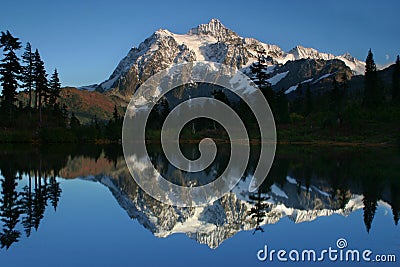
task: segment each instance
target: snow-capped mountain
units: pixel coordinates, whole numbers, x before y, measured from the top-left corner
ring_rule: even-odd
[[[362,196],[357,192],[343,191],[346,200],[332,196],[333,189],[327,180],[312,180],[308,186],[303,186],[301,181],[287,175],[285,182],[275,183],[269,186],[268,192],[261,193],[262,201],[265,205],[265,209],[257,210],[257,195],[248,191],[251,178],[251,174],[237,184],[231,192],[207,206],[191,207],[184,208],[161,203],[144,192],[136,183],[127,169],[124,160],[115,166],[119,166],[112,172],[84,177],[82,179],[99,182],[109,189],[119,204],[131,218],[136,220],[156,236],[162,238],[177,233],[183,233],[200,243],[205,244],[212,248],[216,248],[224,241],[239,232],[278,223],[282,218],[288,218],[295,223],[299,223],[312,221],[321,216],[328,216],[336,214],[345,216],[363,207]],[[153,168],[152,164],[136,159],[132,163],[137,165],[132,175],[140,179],[158,174],[151,171]],[[203,171],[198,173],[197,178],[203,181],[211,172],[215,174],[214,170],[207,173]],[[159,157],[156,164],[165,164]],[[180,175],[170,170],[170,174]]]
[[[310,157],[309,153],[303,154],[303,149],[293,152],[286,152],[279,156],[268,180],[262,187],[260,202],[266,204],[265,208],[259,208],[258,193],[250,193],[248,189],[252,176],[251,172],[245,175],[232,190],[221,198],[206,206],[182,208],[161,203],[146,193],[138,186],[133,177],[147,179],[152,175],[158,175],[153,170],[154,166],[169,178],[179,177],[180,184],[186,181],[196,182],[190,177],[187,181],[185,175],[180,172],[175,171],[167,161],[156,153],[150,155],[155,161],[146,163],[137,156],[132,163],[136,165],[135,171],[131,174],[122,155],[110,161],[104,152],[94,158],[83,156],[70,158],[66,167],[59,171],[61,177],[68,178],[77,178],[100,183],[108,188],[117,202],[130,218],[136,220],[155,236],[162,238],[178,233],[182,233],[198,242],[214,248],[241,231],[254,231],[255,227],[261,227],[268,232],[268,226],[288,219],[294,223],[306,223],[324,216],[347,216],[358,210],[362,209],[371,196],[369,192],[374,185],[371,179],[367,187],[358,180],[346,179],[343,185],[338,185],[333,178],[342,173],[339,168],[344,168],[346,174],[350,169],[355,178],[360,173],[356,172],[360,163],[346,165],[347,157],[342,158],[337,155],[325,157],[320,161],[315,161],[323,155],[312,153],[313,161],[303,160]],[[381,184],[377,190],[383,193],[373,193],[378,205],[398,211],[398,200],[394,195],[397,191],[391,191],[391,185],[387,184],[383,189]],[[211,176],[215,176],[219,167],[217,163],[210,171],[199,171],[196,179],[203,181]],[[310,161],[317,166],[322,162],[331,162],[331,165],[324,165],[309,172]],[[347,155],[348,151],[344,150],[339,154]],[[291,167],[286,170],[284,166]]]
[[[221,63],[240,69],[245,69],[256,60],[257,52],[260,48],[264,48],[270,59],[270,64],[276,66],[275,73],[284,64],[290,61],[296,61],[302,59],[324,60],[324,61],[337,59],[340,60],[356,74],[363,74],[365,63],[358,60],[348,54],[337,56],[330,54],[320,52],[312,48],[306,48],[301,46],[297,46],[288,52],[283,51],[279,46],[263,43],[253,38],[243,38],[233,31],[227,28],[218,19],[213,19],[207,24],[203,24],[191,29],[185,34],[176,34],[164,29],[158,30],[137,47],[133,47],[126,56],[120,62],[109,78],[98,86],[96,90],[110,92],[123,98],[130,96],[145,80],[155,73],[170,66],[175,63],[203,60]]]
[[[257,222],[257,218],[253,217],[255,204],[249,197],[248,185],[245,181],[240,182],[235,189],[210,205],[198,207],[182,208],[161,203],[155,200],[140,189],[129,176],[120,175],[116,179],[106,175],[82,178],[99,182],[108,187],[120,205],[132,219],[135,219],[157,237],[164,238],[176,233],[182,233],[202,244],[206,244],[211,248],[216,248],[224,241],[241,231],[254,230],[255,228],[277,223],[283,218],[288,218],[295,223],[310,222],[321,216],[330,216],[335,214],[346,216],[363,207],[362,195],[350,195],[348,202],[344,207],[340,207],[339,200],[331,198],[328,193],[313,184],[310,188],[302,187],[299,193],[295,178],[287,177],[288,181],[284,187],[273,184],[269,193],[262,196],[270,198],[263,203],[269,204],[261,221]]]
[[[292,56],[292,60],[296,60],[305,58],[316,59],[330,60],[336,58],[334,55],[328,53],[324,53],[320,52],[315,49],[311,48],[306,48],[302,46],[297,46],[291,50],[287,53],[289,57],[291,54]]]

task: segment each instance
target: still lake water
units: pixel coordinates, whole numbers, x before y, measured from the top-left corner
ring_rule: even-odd
[[[280,146],[268,177],[258,192],[250,194],[247,190],[252,166],[231,193],[207,207],[189,208],[178,208],[159,203],[138,188],[127,169],[120,146],[86,146],[60,145],[43,147],[17,146],[2,147],[0,154],[1,187],[0,200],[0,243],[0,266],[230,266],[398,266],[400,259],[400,230],[398,224],[400,205],[400,152],[398,148],[347,148],[296,146]],[[257,259],[257,252],[267,245],[269,251],[283,249],[287,251],[311,249],[319,252],[325,249],[338,249],[336,242],[340,237],[348,241],[345,249],[372,250],[371,260],[376,255],[395,255],[397,262],[393,263],[331,261],[327,257],[321,262],[281,262],[276,258],[262,262]],[[151,152],[153,164],[163,173],[170,173],[175,184],[185,184],[190,177],[171,169],[163,155],[155,149]],[[226,164],[226,157],[222,155],[202,177],[207,180],[211,173],[218,173]],[[197,151],[195,146],[185,145],[182,152],[195,157]]]

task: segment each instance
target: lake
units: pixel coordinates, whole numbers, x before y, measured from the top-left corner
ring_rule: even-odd
[[[249,164],[245,174],[234,189],[211,205],[193,208],[179,208],[161,203],[149,196],[137,186],[125,163],[121,145],[49,145],[38,147],[26,145],[2,146],[0,154],[1,187],[0,198],[0,266],[215,266],[397,266],[400,259],[400,229],[398,225],[400,206],[400,149],[391,147],[329,147],[284,145],[278,146],[274,162],[268,177],[256,192],[249,193],[247,189],[254,164]],[[211,168],[199,173],[195,178],[172,167],[158,148],[150,146],[149,152],[154,166],[176,184],[206,184],[226,166],[230,149],[222,148]],[[195,158],[198,153],[196,145],[182,145],[184,155]]]

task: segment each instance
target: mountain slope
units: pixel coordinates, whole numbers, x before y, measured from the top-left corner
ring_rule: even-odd
[[[175,34],[163,29],[158,30],[137,47],[133,47],[126,56],[121,61],[108,79],[97,86],[97,90],[112,95],[119,97],[127,101],[141,84],[148,78],[155,73],[176,63],[189,62],[200,60],[212,61],[225,64],[240,69],[244,69],[256,60],[257,50],[264,48],[269,58],[269,64],[275,65],[275,71],[282,67],[285,63],[305,59],[323,60],[325,61],[337,59],[341,61],[352,70],[353,74],[361,74],[364,70],[364,63],[347,54],[340,56],[336,56],[326,53],[322,53],[312,48],[306,48],[301,46],[297,46],[288,52],[283,51],[280,47],[273,45],[263,43],[253,38],[245,38],[241,37],[233,31],[227,28],[218,19],[213,19],[207,24],[202,24],[189,30],[187,34]],[[90,85],[89,90],[95,87]]]
[[[114,107],[114,105],[118,105],[118,101],[114,101],[114,99],[98,92],[92,91],[79,90],[75,88],[70,87],[66,87],[61,90],[60,104],[66,106],[68,111],[73,112],[77,116],[81,123],[89,123],[95,115],[99,120],[107,120],[111,118]]]

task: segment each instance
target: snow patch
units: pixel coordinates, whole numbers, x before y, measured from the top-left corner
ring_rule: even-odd
[[[288,197],[284,191],[280,189],[277,185],[273,184],[270,188],[272,193],[276,195],[277,196],[282,197],[288,199]]]
[[[335,73],[327,73],[329,74],[325,74],[320,77],[311,84],[315,84],[323,79],[324,79],[334,74]]]
[[[198,60],[203,60],[201,61],[207,60],[206,56],[207,52],[211,52],[203,49],[206,49],[208,44],[216,43],[217,41],[216,37],[205,35],[201,35],[179,34],[171,34],[179,45],[186,45],[189,49],[195,53],[197,61]]]
[[[331,195],[329,193],[325,192],[314,186],[312,186],[312,189],[319,193],[320,194],[327,197],[331,197]]]
[[[273,87],[275,85],[284,78],[286,77],[289,72],[290,71],[286,71],[286,72],[279,73],[267,80]]]
[[[304,81],[301,82],[301,84],[307,83],[313,81],[313,78],[309,78],[311,79],[308,79]]]
[[[285,91],[285,95],[286,94],[292,93],[291,92],[296,90],[298,86],[299,85],[295,85],[290,87]]]
[[[296,179],[293,178],[289,176],[287,176],[286,179],[289,183],[297,185],[297,183]]]
[[[248,78],[244,77],[244,75],[241,75],[237,74],[229,80],[230,83],[235,90],[244,90],[243,93],[245,94],[249,94],[254,93],[257,89],[252,86],[251,85],[251,80]]]

